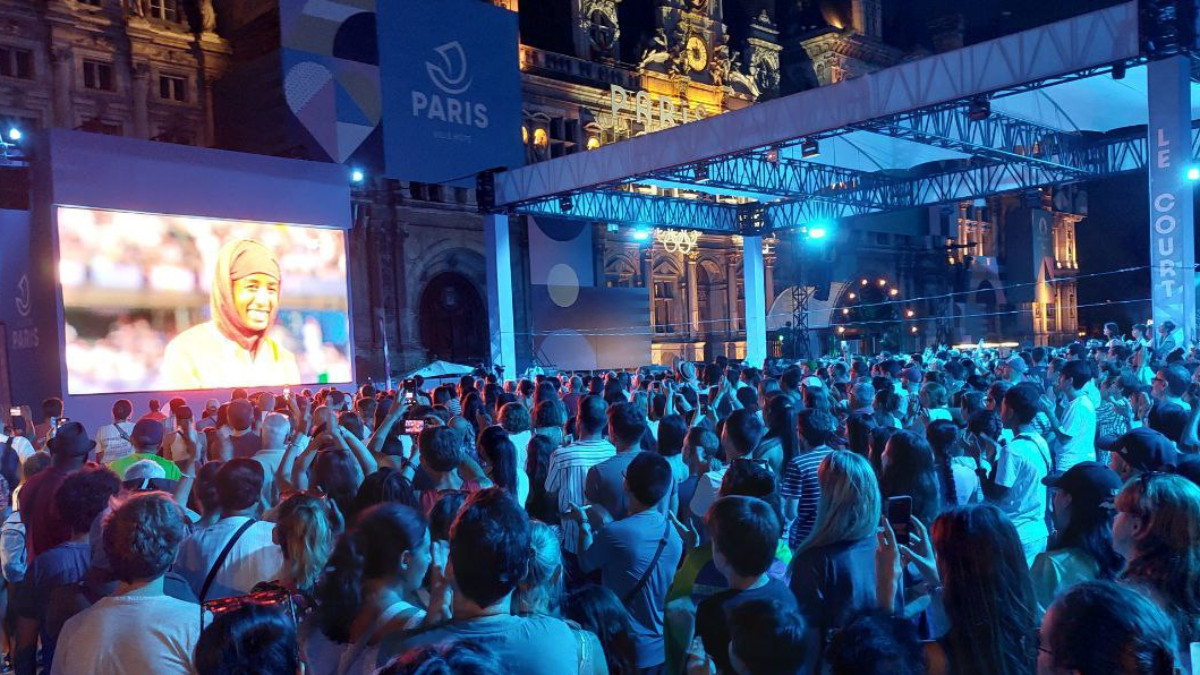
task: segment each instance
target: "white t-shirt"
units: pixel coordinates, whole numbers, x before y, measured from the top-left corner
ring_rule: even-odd
[[[1096,410],[1090,398],[1085,394],[1081,394],[1068,404],[1061,421],[1061,428],[1064,434],[1070,437],[1062,444],[1062,449],[1057,460],[1057,469],[1064,472],[1080,462],[1095,460],[1095,440],[1097,423]]]
[[[66,622],[60,634],[52,668],[52,675],[150,673],[157,675],[191,675],[196,672],[192,663],[194,649],[200,634],[200,610],[197,605],[166,596],[115,595],[103,598]]]
[[[134,423],[126,421],[126,422],[108,424],[100,427],[96,430],[95,437],[97,454],[103,453],[103,458],[106,465],[135,453],[131,442],[127,440],[132,433]]]
[[[281,549],[272,541],[273,523],[260,521],[255,523],[239,538],[222,564],[204,600],[210,601],[247,593],[259,582],[280,579],[283,562]],[[210,526],[196,531],[181,543],[177,560],[173,569],[184,577],[198,597],[211,567],[229,540],[246,521],[245,517],[235,516],[222,519]]]
[[[14,452],[16,452],[22,463],[30,456],[35,453],[35,449],[29,440],[22,436],[10,436],[0,433],[0,444],[4,444],[11,438]],[[11,490],[17,486],[10,486]]]
[[[1002,447],[997,455],[995,481],[999,485],[1009,489],[1008,494],[997,504],[1012,520],[1030,561],[1041,551],[1031,549],[1044,546],[1048,531],[1045,520],[1047,491],[1041,481],[1049,474],[1051,463],[1050,451],[1044,439],[1035,432],[1024,432]]]
[[[712,505],[717,499],[727,468],[723,467],[717,470],[706,472],[700,476],[690,504],[690,508],[694,516],[703,519]]]

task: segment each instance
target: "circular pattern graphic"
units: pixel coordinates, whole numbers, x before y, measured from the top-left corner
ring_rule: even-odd
[[[572,306],[577,301],[579,294],[579,278],[574,269],[568,265],[559,263],[553,266],[547,276],[547,289],[552,301],[560,307],[566,308]]]

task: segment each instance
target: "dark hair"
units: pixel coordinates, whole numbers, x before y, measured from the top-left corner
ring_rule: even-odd
[[[1081,389],[1093,378],[1093,372],[1091,366],[1085,361],[1068,361],[1059,373],[1060,378],[1066,377],[1071,380],[1073,389]]]
[[[853,619],[832,637],[826,650],[826,662],[831,670],[831,675],[924,675],[927,671],[925,652],[915,625],[912,621],[878,610],[868,610]]]
[[[44,400],[41,405],[43,416],[47,418],[54,417],[62,417],[64,407],[62,399],[56,397],[52,397]]]
[[[847,418],[846,425],[847,440],[849,450],[866,458],[870,458],[870,445],[872,433],[876,426],[874,419],[871,415],[864,413],[853,413]]]
[[[725,420],[723,431],[724,438],[728,439],[739,456],[747,456],[757,447],[765,432],[765,428],[755,413],[742,409],[733,411]]]
[[[816,409],[807,409],[799,412],[797,418],[799,435],[803,438],[809,449],[825,445],[835,436],[837,424],[835,418],[828,412]]]
[[[525,512],[509,494],[502,489],[492,487],[473,493],[460,510],[451,528],[449,558],[454,571],[455,590],[480,607],[490,607],[508,596],[525,576],[532,552],[529,520]]]
[[[799,453],[799,437],[797,415],[796,409],[790,398],[784,395],[778,395],[769,400],[764,411],[764,418],[767,430],[764,438],[774,438],[779,440],[783,456],[783,466],[787,466],[791,459]]]
[[[109,469],[100,467],[92,468],[85,468],[68,475],[53,495],[54,507],[62,520],[70,529],[73,534],[81,534],[89,531],[94,520],[108,507],[109,499],[121,490],[121,479]]]
[[[132,403],[127,399],[119,399],[112,405],[112,414],[115,419],[126,419],[132,414],[133,408]]]
[[[1173,675],[1175,668],[1176,635],[1170,619],[1155,603],[1129,587],[1105,581],[1085,581],[1070,588],[1055,600],[1047,614],[1042,633],[1051,660],[1056,668],[1085,675]]]
[[[972,434],[982,435],[994,440],[998,440],[1003,432],[1003,425],[998,413],[993,411],[984,410],[978,412],[969,419],[967,428]]]
[[[361,513],[372,506],[385,503],[398,503],[414,508],[419,508],[419,502],[412,483],[399,471],[390,467],[383,467],[365,477],[355,495],[352,514],[345,514],[349,517]]]
[[[658,429],[657,440],[657,452],[664,457],[669,457],[678,455],[682,452],[685,439],[688,432],[688,427],[682,416],[674,413],[661,418]]]
[[[585,434],[590,435],[600,432],[607,423],[607,411],[608,405],[601,396],[589,395],[580,400],[576,417],[577,425]]]
[[[882,456],[888,442],[892,436],[900,430],[890,425],[881,425],[876,427],[871,431],[870,446],[870,453],[868,458],[876,475],[882,474]]]
[[[391,660],[388,664],[376,671],[374,675],[503,675],[507,672],[498,656],[483,644],[468,640],[458,640],[431,646],[415,647]]]
[[[195,501],[202,513],[206,514],[218,511],[221,507],[219,494],[217,490],[217,477],[224,462],[218,460],[213,460],[206,463],[196,470],[196,477],[192,494]]]
[[[300,667],[296,630],[292,621],[277,609],[252,603],[248,603],[236,609],[219,614],[201,633],[194,650],[194,662],[198,675],[294,675]]]
[[[1184,366],[1177,364],[1172,364],[1159,369],[1158,374],[1164,379],[1169,394],[1174,397],[1181,397],[1186,393],[1190,382],[1190,377],[1188,371]]]
[[[743,577],[754,577],[765,573],[771,566],[781,534],[781,523],[774,509],[766,502],[757,498],[742,496],[729,496],[718,499],[709,510],[706,516],[706,524],[714,545],[736,573]]]
[[[340,538],[329,560],[327,569],[316,586],[316,619],[321,630],[330,639],[340,643],[350,642],[350,624],[362,609],[364,583],[369,580],[386,579],[398,573],[402,555],[423,545],[427,524],[417,509],[400,504],[386,503],[371,507],[362,513],[353,527]]]
[[[185,517],[179,506],[164,492],[151,491],[132,493],[116,504],[104,521],[102,535],[103,550],[108,557],[110,569],[117,579],[128,583],[155,579],[166,573],[174,562],[180,545],[186,534]]]
[[[884,464],[880,479],[880,490],[884,499],[906,495],[912,497],[912,515],[926,524],[931,523],[941,510],[941,498],[932,450],[926,440],[911,431],[899,431],[889,439],[886,452],[891,459]]]
[[[642,451],[637,453],[630,462],[626,471],[625,481],[632,496],[645,506],[652,506],[657,504],[669,493],[674,479],[669,462],[663,457],[655,453]]]
[[[501,429],[501,433],[495,434],[481,433],[480,438],[481,442],[478,448],[480,458],[486,460],[491,466],[490,477],[496,485],[505,489],[512,495],[516,497],[518,483],[517,450],[510,436]]]
[[[566,412],[565,407],[560,400],[555,398],[537,402],[533,409],[532,423],[534,428],[541,428],[552,427],[561,429],[566,423]]]
[[[334,500],[342,514],[352,513],[354,509],[354,501],[361,482],[361,467],[350,453],[339,448],[330,448],[318,452],[312,471],[312,485]]]
[[[467,498],[467,493],[460,490],[447,490],[441,492],[428,515],[431,539],[439,541],[449,541],[451,527]]]
[[[632,403],[621,402],[610,406],[608,410],[608,420],[612,441],[630,445],[639,441],[646,432],[647,424],[644,412]]]
[[[1038,412],[1040,393],[1036,386],[1032,383],[1024,382],[1013,386],[1003,395],[1003,404],[1013,411],[1019,423],[1027,424],[1033,421]]]
[[[260,502],[265,476],[264,467],[257,461],[250,458],[235,458],[225,462],[219,470],[216,479],[218,498],[222,509],[225,513],[247,509]]]
[[[526,504],[526,508],[531,517],[551,525],[560,523],[557,501],[552,494],[545,489],[551,455],[556,448],[555,442],[547,436],[535,434],[528,443],[525,470],[530,480],[530,492]]]
[[[633,675],[637,672],[636,661],[636,651],[631,620],[626,608],[610,589],[596,584],[587,584],[565,596],[562,609],[564,616],[597,636],[603,649],[609,672],[613,675]]]
[[[337,421],[338,425],[348,430],[357,438],[362,438],[364,426],[361,418],[356,412],[350,411],[343,411],[337,414]]]
[[[456,430],[446,426],[427,427],[421,431],[418,437],[418,445],[421,462],[431,470],[441,472],[449,472],[455,470],[461,462],[461,454],[462,438]]]
[[[741,459],[731,463],[725,473],[718,491],[718,497],[739,496],[753,497],[763,500],[774,509],[780,524],[784,522],[781,498],[777,490],[776,478],[764,461],[758,460]]]
[[[1151,408],[1147,416],[1146,424],[1149,428],[1159,432],[1175,443],[1181,442],[1190,422],[1190,412],[1178,404],[1166,401],[1157,401]]]
[[[728,615],[731,655],[746,666],[748,671],[753,674],[790,675],[802,675],[810,656],[807,652],[812,648],[806,637],[806,625],[801,615],[774,600],[758,599],[741,603],[732,609]]]
[[[1025,554],[1014,526],[1005,514],[990,503],[952,509],[938,517],[931,529],[933,547],[943,574],[943,603],[951,626],[943,642],[951,672],[1001,675],[1032,674],[1036,654],[1035,633],[1036,623],[1035,602]]]
[[[959,429],[952,421],[943,419],[931,422],[926,428],[926,439],[933,452],[936,469],[944,502],[948,506],[957,505],[958,501],[957,489],[954,479],[951,459],[962,454],[958,441],[959,435]]]

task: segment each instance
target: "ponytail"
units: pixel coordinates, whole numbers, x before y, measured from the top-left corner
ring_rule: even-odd
[[[936,451],[936,457],[938,464],[939,472],[942,478],[942,491],[944,496],[943,506],[943,510],[958,507],[958,498],[956,485],[953,476],[952,466],[950,457],[948,453],[944,451]]]
[[[365,580],[384,579],[398,575],[402,554],[423,545],[427,526],[424,518],[412,507],[396,503],[384,503],[369,508],[361,513],[353,530],[342,536],[329,559],[328,568],[316,588],[318,626],[327,637],[335,642],[346,643],[350,641],[349,627],[361,611],[364,603],[363,591]]]
[[[280,505],[276,525],[285,562],[285,570],[298,589],[305,591],[312,589],[324,569],[332,551],[338,532],[341,528],[341,517],[322,499],[298,493],[288,498]]]

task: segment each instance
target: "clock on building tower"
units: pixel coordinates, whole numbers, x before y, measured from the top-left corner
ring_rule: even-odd
[[[709,61],[709,55],[708,46],[704,39],[697,35],[692,35],[687,38],[685,45],[686,62],[690,70],[695,71],[703,71],[708,67]]]

